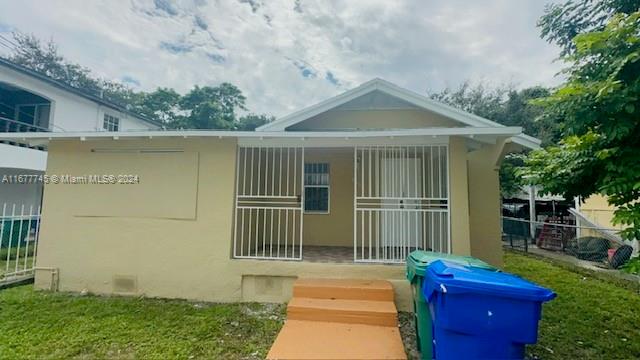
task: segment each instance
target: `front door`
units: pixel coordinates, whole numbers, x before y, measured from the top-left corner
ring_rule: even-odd
[[[381,200],[383,205],[382,220],[380,224],[382,237],[381,246],[389,253],[387,257],[392,259],[405,258],[407,253],[419,247],[419,240],[422,236],[422,215],[420,210],[419,201],[421,197],[422,167],[421,159],[415,156],[409,157],[401,149],[397,157],[383,159],[381,186],[385,191],[385,198]]]
[[[415,146],[359,146],[354,149],[354,260],[366,262],[404,262],[410,252],[417,249],[424,249],[449,252],[448,230],[448,184],[447,145],[417,145]]]

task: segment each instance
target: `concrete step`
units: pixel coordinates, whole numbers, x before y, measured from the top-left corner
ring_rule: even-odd
[[[392,301],[351,300],[343,299],[326,299],[294,297],[289,303],[287,309],[287,313],[288,319],[297,320],[332,322],[352,324],[359,324],[394,327],[398,327],[397,314],[397,309]]]
[[[394,293],[393,288],[390,282],[382,280],[337,279],[299,279],[295,281],[293,289],[293,297],[327,299],[363,300],[380,301],[394,301]]]
[[[268,354],[266,359],[315,359],[319,360],[346,359],[407,359],[398,327],[376,326],[357,324],[345,324],[337,323],[291,320],[287,320]]]

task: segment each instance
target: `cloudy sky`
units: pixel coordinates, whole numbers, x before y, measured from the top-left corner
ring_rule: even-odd
[[[53,39],[65,57],[92,69],[99,76],[122,81],[137,89],[150,90],[163,85],[184,92],[196,85],[214,85],[224,81],[236,84],[247,96],[250,110],[279,116],[339,93],[374,77],[379,77],[420,93],[456,86],[467,79],[497,84],[512,83],[521,88],[535,84],[552,85],[559,81],[554,77],[562,64],[554,61],[559,50],[540,39],[536,21],[543,12],[545,0],[428,0],[403,1],[385,0],[350,1],[346,0],[311,1],[307,0],[121,0],[97,1],[75,0],[44,1],[34,0],[0,0],[0,33],[6,36],[12,31],[31,33],[44,40]]]

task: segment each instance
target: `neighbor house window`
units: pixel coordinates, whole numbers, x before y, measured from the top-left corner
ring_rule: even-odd
[[[108,131],[118,131],[119,127],[120,119],[114,116],[105,113],[104,117],[103,128]]]
[[[329,213],[329,163],[305,163],[304,192],[304,208],[305,212],[314,213]]]

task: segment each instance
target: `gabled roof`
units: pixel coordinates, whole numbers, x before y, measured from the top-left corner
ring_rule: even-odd
[[[309,119],[315,116],[338,107],[351,101],[377,91],[399,99],[418,108],[438,114],[471,127],[505,127],[503,125],[434,100],[398,86],[382,79],[376,78],[355,88],[311,106],[295,112],[257,128],[256,131],[284,131],[289,127]],[[540,140],[524,134],[512,138],[513,142],[529,148],[539,148]]]
[[[42,81],[48,84],[96,103],[128,115],[132,116],[141,120],[157,126],[161,126],[163,125],[142,115],[131,111],[124,107],[90,93],[84,90],[73,87],[39,72],[33,70],[0,57],[0,67],[5,67],[38,80]]]

